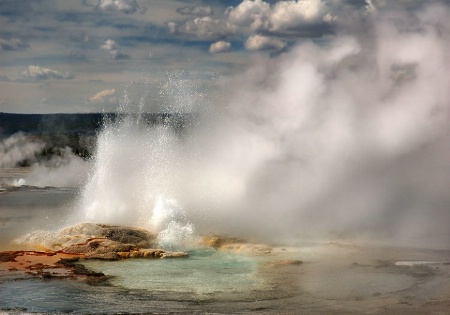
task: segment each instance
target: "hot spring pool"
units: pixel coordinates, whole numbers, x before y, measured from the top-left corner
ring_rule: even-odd
[[[222,252],[211,249],[189,250],[190,258],[164,259],[134,259],[115,261],[90,260],[82,262],[88,269],[101,271],[112,278],[106,283],[92,285],[76,280],[28,278],[0,277],[0,310],[13,310],[14,314],[23,312],[54,313],[104,314],[129,313],[153,313],[180,312],[189,313],[214,311],[220,313],[243,311],[250,312],[261,307],[266,308],[283,295],[282,291],[276,290],[260,269],[264,264],[265,258]]]
[[[168,291],[184,293],[191,293],[200,295],[207,294],[239,294],[255,290],[262,290],[267,288],[265,281],[258,276],[258,264],[254,257],[221,252],[211,249],[188,250],[190,257],[185,259],[131,259],[112,262],[93,260],[82,263],[89,269],[101,272],[113,277],[110,281],[113,285],[129,289],[143,289],[155,292]]]

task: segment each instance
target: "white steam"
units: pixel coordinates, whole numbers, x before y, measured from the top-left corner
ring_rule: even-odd
[[[79,156],[75,155],[69,147],[67,147],[61,150],[61,155],[52,157],[50,160],[43,162],[43,160],[32,165],[31,171],[25,178],[24,183],[27,185],[43,187],[47,186],[56,187],[79,187],[85,184],[90,164]]]
[[[46,145],[41,141],[33,140],[28,137],[23,133],[20,132],[6,138],[0,140],[0,168],[9,168],[16,167],[18,163],[28,159],[34,159],[35,154],[39,153]]]
[[[0,179],[0,185],[4,184],[18,186],[26,185],[43,187],[48,186],[57,187],[80,186],[84,184],[86,180],[89,163],[73,153],[70,147],[54,149],[58,152],[48,157],[41,156],[46,147],[46,143],[38,137],[29,135],[20,132],[0,140],[0,168],[13,168],[25,165],[29,167],[29,171],[24,173],[24,178]]]
[[[385,18],[380,15],[369,27],[373,30],[365,36],[340,35],[321,44],[305,42],[275,59],[257,59],[245,74],[232,79],[225,86],[225,105],[214,101],[216,111],[205,114],[201,123],[182,138],[166,127],[146,127],[133,122],[132,118],[108,127],[99,135],[95,169],[86,187],[80,205],[83,220],[141,225],[148,225],[149,218],[156,215],[155,208],[158,198],[173,199],[186,210],[186,218],[200,231],[225,232],[274,240],[343,237],[369,238],[396,243],[447,247],[450,237],[448,205],[450,201],[447,190],[450,185],[450,163],[446,155],[449,151],[450,75],[445,69],[449,69],[450,56],[448,19],[450,15],[447,9],[439,6],[405,16],[400,14]]]

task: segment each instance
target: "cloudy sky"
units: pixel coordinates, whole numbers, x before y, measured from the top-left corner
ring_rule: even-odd
[[[163,85],[175,76],[194,82],[197,90],[208,93],[217,88],[217,79],[230,76],[243,70],[255,58],[262,55],[275,58],[289,51],[299,43],[311,40],[317,43],[325,43],[339,32],[356,32],[358,37],[364,36],[364,27],[352,27],[356,20],[360,25],[384,11],[395,10],[417,10],[423,1],[413,0],[303,0],[293,1],[253,0],[88,0],[0,0],[0,111],[26,113],[61,112],[96,112],[113,110],[123,98],[123,93],[132,82],[144,82],[149,95],[158,95]]]

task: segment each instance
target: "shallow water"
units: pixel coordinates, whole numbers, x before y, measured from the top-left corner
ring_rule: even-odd
[[[72,205],[78,193],[78,189],[74,188],[63,188],[47,187],[43,188],[28,186],[22,186],[20,187],[8,187],[7,189],[0,191],[0,250],[12,249],[16,248],[12,241],[16,238],[31,231],[42,230],[50,230],[57,229],[67,224],[72,209]]]
[[[266,288],[264,282],[257,273],[258,263],[253,257],[220,252],[213,249],[188,250],[190,257],[185,259],[169,259],[149,260],[145,259],[125,260],[114,262],[109,262],[94,260],[86,262],[85,266],[92,270],[102,272],[113,277],[111,284],[132,289],[143,289],[151,291],[168,291],[194,294],[199,296],[219,294],[236,295]]]
[[[24,274],[5,271],[0,271],[0,312],[13,314],[29,312],[46,313],[112,314],[121,313],[214,313],[218,314],[239,313],[295,314],[302,313],[330,314],[369,313],[414,314],[446,313],[450,306],[450,251],[400,248],[387,248],[338,242],[336,243],[299,244],[293,247],[275,247],[272,254],[259,256],[217,251],[212,249],[194,249],[189,251],[190,257],[183,259],[150,260],[140,259],[109,262],[92,260],[85,263],[87,267],[104,273],[111,278],[105,283],[93,286],[79,280],[57,279],[41,279]],[[0,234],[3,250],[16,247],[9,241],[32,230],[52,230],[67,224],[71,213],[71,205],[77,195],[77,189],[19,187],[13,190],[4,190],[0,195]],[[302,260],[302,264],[290,263]]]

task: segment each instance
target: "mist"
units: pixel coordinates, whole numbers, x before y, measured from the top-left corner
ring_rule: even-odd
[[[15,167],[20,163],[25,160],[34,158],[35,154],[39,153],[45,146],[44,142],[38,141],[33,141],[23,133],[20,132],[0,140],[0,151],[1,155],[0,162],[0,167],[4,168],[8,168]]]
[[[53,187],[82,187],[85,183],[91,166],[90,162],[74,154],[69,147],[66,147],[60,151],[61,155],[55,156],[45,162],[41,161],[37,162],[32,165],[30,173],[24,178],[24,184],[34,186],[44,187],[48,186]]]
[[[79,187],[85,184],[90,166],[89,161],[85,160],[73,153],[71,148],[67,147],[54,147],[53,143],[48,143],[39,137],[21,132],[11,135],[0,139],[0,168],[28,167],[29,171],[23,173],[23,178],[17,179],[2,179],[1,185],[21,186],[24,185],[43,187],[49,186],[54,187]],[[52,148],[52,154],[44,154],[47,148]]]
[[[358,21],[359,25],[345,25],[340,34],[323,41],[306,40],[277,57],[257,56],[245,73],[221,81],[222,96],[209,96],[210,104],[198,116],[199,121],[182,137],[166,125],[152,127],[144,126],[132,117],[106,126],[99,136],[94,167],[78,204],[77,221],[129,224],[150,227],[158,199],[175,200],[182,216],[172,219],[194,227],[198,233],[225,233],[272,242],[296,242],[304,240],[370,240],[393,245],[426,246],[434,248],[448,248],[450,211],[449,183],[450,161],[447,157],[450,148],[449,109],[449,45],[448,10],[445,6],[433,5],[413,12],[391,12],[388,16],[380,14]],[[182,97],[170,109],[186,108]],[[132,102],[124,97],[121,106],[129,106]],[[364,34],[355,31],[363,28]]]
[[[400,243],[447,246],[450,233],[445,223],[449,220],[448,174],[450,164],[444,156],[448,154],[449,118],[449,75],[441,69],[448,69],[448,25],[445,21],[449,9],[439,6],[432,6],[413,15],[399,13],[376,17],[371,21],[364,21],[372,29],[365,37],[343,34],[322,45],[307,41],[286,54],[274,59],[259,58],[245,75],[234,79],[226,89],[235,97],[227,101],[227,115],[216,135],[222,145],[206,159],[227,165],[228,187],[239,187],[230,214],[228,210],[221,220],[236,218],[230,225],[231,229],[250,231],[267,238],[281,237],[292,238],[339,238],[374,239]]]

